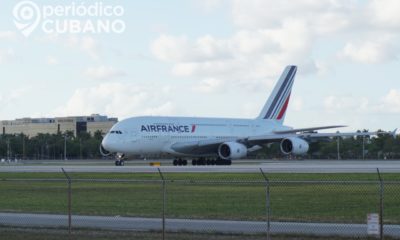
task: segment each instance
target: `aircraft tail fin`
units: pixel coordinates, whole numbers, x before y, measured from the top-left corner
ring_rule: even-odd
[[[269,97],[257,119],[265,119],[276,120],[282,124],[284,120],[289,101],[294,80],[297,70],[297,66],[290,65],[285,68],[270,96]]]

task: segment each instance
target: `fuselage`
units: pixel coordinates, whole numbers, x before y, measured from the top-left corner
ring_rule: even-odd
[[[135,117],[126,119],[119,122],[112,127],[103,140],[102,145],[109,152],[121,153],[127,155],[141,155],[166,153],[177,156],[188,155],[175,152],[171,147],[173,144],[209,140],[226,140],[252,136],[257,136],[271,133],[274,131],[291,129],[290,128],[279,124],[275,121],[263,119],[243,119],[221,118],[206,118],[184,117],[150,117]],[[194,156],[197,154],[189,154]]]

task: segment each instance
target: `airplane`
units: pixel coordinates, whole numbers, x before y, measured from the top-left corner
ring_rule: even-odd
[[[187,165],[188,161],[184,158],[193,158],[192,165],[231,165],[232,160],[244,158],[250,153],[259,150],[264,146],[273,143],[280,143],[280,150],[285,154],[301,155],[306,154],[309,149],[309,141],[316,139],[349,136],[363,136],[376,135],[378,132],[322,133],[315,132],[319,130],[346,127],[341,125],[326,126],[294,129],[283,124],[288,106],[295,77],[297,70],[297,66],[289,65],[284,70],[273,90],[257,118],[253,119],[183,117],[149,116],[144,116],[128,118],[115,124],[105,136],[100,146],[101,155],[107,156],[114,154],[116,158],[115,165],[120,166],[124,165],[124,159],[130,156],[143,155],[167,154],[175,157],[172,165]]]

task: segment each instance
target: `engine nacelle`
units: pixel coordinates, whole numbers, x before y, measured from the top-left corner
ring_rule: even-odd
[[[287,138],[283,139],[280,145],[281,151],[285,154],[294,154],[299,155],[307,153],[309,149],[309,144],[304,140],[300,138],[294,137],[289,137],[291,138]]]
[[[221,159],[229,160],[238,159],[242,158],[247,156],[247,153],[248,151],[246,146],[242,144],[235,142],[224,142],[226,143],[222,143],[218,148],[218,154]]]

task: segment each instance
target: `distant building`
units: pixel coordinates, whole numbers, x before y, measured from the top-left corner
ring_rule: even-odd
[[[2,134],[18,134],[22,133],[30,137],[36,136],[41,133],[46,134],[52,134],[63,133],[67,131],[72,131],[76,137],[80,133],[85,132],[89,133],[93,135],[96,131],[100,131],[106,134],[114,124],[118,122],[118,118],[109,118],[105,116],[97,114],[93,114],[89,116],[54,117],[56,118],[25,118],[13,120],[6,120],[0,121],[0,129],[2,129]]]

